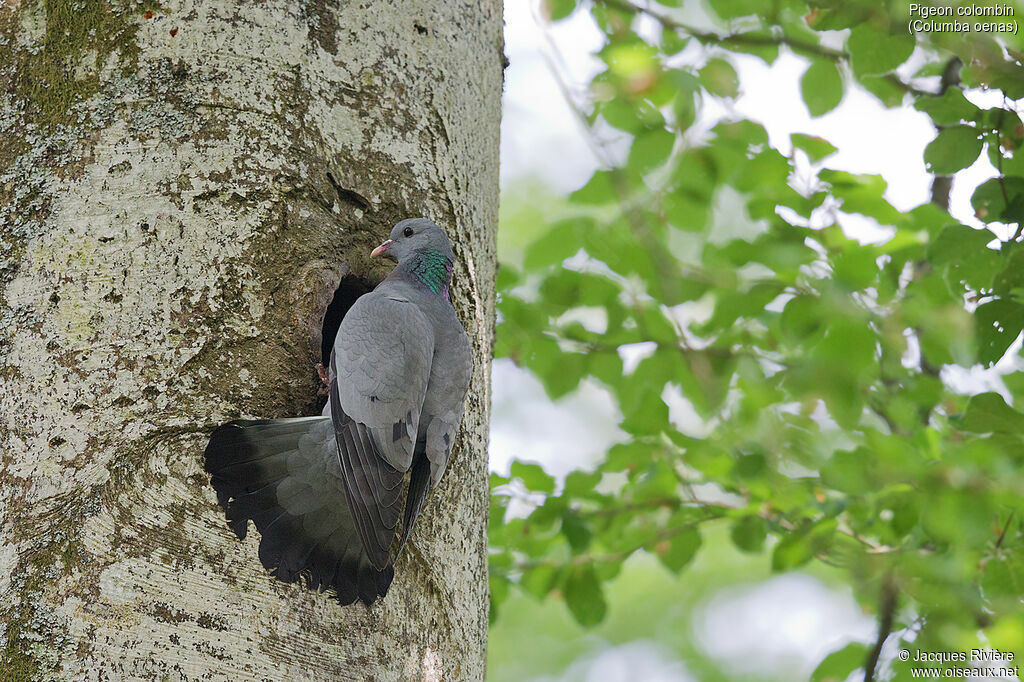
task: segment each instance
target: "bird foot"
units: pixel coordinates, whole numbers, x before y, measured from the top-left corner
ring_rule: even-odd
[[[328,372],[322,363],[316,363],[316,370],[321,382],[321,384],[318,390],[318,396],[322,397],[329,395],[329,387],[330,385]]]

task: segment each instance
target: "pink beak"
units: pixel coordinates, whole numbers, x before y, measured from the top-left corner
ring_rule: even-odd
[[[372,251],[370,255],[371,258],[378,257],[382,255],[387,252],[394,242],[389,239],[381,244]]]

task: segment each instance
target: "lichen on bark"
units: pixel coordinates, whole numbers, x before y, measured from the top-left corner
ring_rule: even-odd
[[[136,15],[152,16],[160,4],[152,0],[141,2],[109,2],[105,0],[36,0],[12,4],[6,11],[0,9],[0,30],[7,40],[0,42],[0,64],[4,65],[6,86],[15,101],[23,104],[32,122],[42,131],[50,131],[55,125],[73,123],[77,113],[74,106],[96,93],[100,86],[100,71],[109,67],[108,58],[114,58],[119,69],[127,76],[134,69],[139,50],[135,37],[137,29]]]
[[[178,1],[155,4],[46,0],[0,7],[0,366],[0,668],[7,679],[395,679],[439,674],[445,679],[482,679],[486,633],[486,437],[497,187],[497,132],[501,78],[500,5],[418,1],[391,5],[277,0],[263,3]],[[477,361],[460,448],[401,562],[391,595],[372,609],[342,608],[327,597],[273,581],[257,561],[254,537],[239,545],[224,527],[199,459],[211,426],[237,416],[290,416],[310,412],[315,399],[319,324],[335,287],[344,275],[372,281],[383,274],[366,256],[397,219],[423,213],[447,226],[457,242],[456,306],[473,340]]]

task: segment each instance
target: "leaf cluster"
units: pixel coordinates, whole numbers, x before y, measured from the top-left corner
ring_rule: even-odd
[[[558,482],[537,465],[516,461],[509,476],[492,475],[491,542],[492,619],[510,589],[564,600],[579,624],[594,625],[607,616],[602,587],[634,552],[648,552],[678,574],[699,554],[708,524],[725,524],[736,547],[747,553],[770,552],[773,570],[787,571],[817,560],[841,568],[864,607],[892,620],[892,633],[921,649],[963,651],[984,636],[990,646],[1024,653],[1024,414],[1013,406],[1024,392],[1021,374],[1006,374],[999,391],[970,395],[953,378],[1015,357],[1024,323],[1024,125],[1012,99],[1024,97],[1019,37],[987,34],[907,34],[907,5],[860,0],[708,0],[709,29],[681,22],[678,2],[549,1],[551,20],[589,11],[607,39],[598,56],[607,67],[594,78],[581,115],[595,130],[613,128],[632,141],[623,162],[609,164],[569,197],[565,218],[547,226],[526,248],[521,262],[501,264],[496,352],[534,373],[554,400],[589,381],[604,387],[618,405],[624,437],[593,471],[575,471]],[[837,108],[851,88],[864,88],[887,106],[911,105],[931,119],[937,131],[922,160],[936,177],[953,174],[987,155],[998,174],[978,187],[971,201],[981,228],[951,218],[942,199],[902,212],[890,203],[882,177],[828,168],[836,146],[816,135],[794,134],[783,152],[756,121],[731,116],[702,131],[709,103],[734,100],[742,89],[733,62],[742,53],[773,62],[783,50],[807,59],[800,92],[812,117]],[[840,679],[870,664],[867,647],[856,643],[825,658],[814,679]],[[842,226],[846,216],[866,217],[889,235],[875,244],[856,240]],[[982,110],[963,94],[966,87],[1001,90],[1005,104]],[[896,660],[888,673],[901,680],[909,671]],[[669,408],[678,402],[688,406],[682,418]],[[639,30],[653,20],[660,31]]]

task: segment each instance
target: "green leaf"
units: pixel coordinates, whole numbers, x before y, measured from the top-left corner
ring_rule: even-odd
[[[574,11],[576,4],[576,0],[544,0],[544,6],[547,15],[551,21],[557,21],[566,18]]]
[[[582,235],[585,230],[592,229],[593,220],[578,217],[561,221],[554,224],[536,240],[530,243],[525,250],[524,265],[526,270],[537,270],[547,266],[560,263],[567,258],[575,254],[582,246]]]
[[[591,205],[611,203],[617,200],[617,195],[613,179],[614,171],[596,171],[585,186],[570,195],[570,199],[575,203]]]
[[[975,33],[977,39],[969,52],[970,58],[962,71],[964,85],[971,87],[983,87],[987,89],[1000,90],[1010,101],[1024,97],[1024,71],[1015,58],[1005,59],[1002,54],[1002,48],[992,35],[984,36]],[[985,21],[1006,21],[1006,16]]]
[[[766,459],[762,453],[758,452],[740,455],[736,460],[733,472],[738,479],[745,480],[757,479],[762,477],[766,469]]]
[[[667,568],[676,573],[680,572],[693,558],[701,545],[701,537],[697,528],[689,527],[658,545],[656,551],[659,559]]]
[[[778,572],[790,570],[806,563],[816,555],[826,550],[830,545],[838,524],[834,519],[827,519],[815,524],[809,524],[800,530],[794,531],[785,536],[775,547],[772,558],[772,570]]]
[[[665,382],[671,379],[674,367],[678,361],[677,356],[667,349],[657,349],[653,354],[640,361],[633,373],[625,377],[614,387],[624,416],[623,428],[633,433],[644,434],[658,434],[668,426],[668,408],[660,397]]]
[[[676,377],[684,394],[702,418],[712,418],[726,399],[735,364],[734,358],[715,352],[715,348],[707,351],[691,351],[685,354],[685,362],[676,364]]]
[[[566,538],[574,555],[578,555],[586,550],[590,543],[592,534],[586,522],[581,518],[579,514],[569,509],[563,511],[561,528],[561,532]]]
[[[861,290],[875,284],[879,271],[876,264],[877,255],[872,248],[850,245],[836,256],[833,263],[834,280],[852,291]]]
[[[880,30],[872,24],[866,22],[853,27],[847,42],[847,47],[851,54],[854,73],[858,76],[879,75],[892,71],[905,61],[912,53],[915,43],[914,38],[903,33],[893,34]]]
[[[864,402],[864,385],[874,369],[877,338],[868,326],[849,319],[838,319],[831,324],[823,340],[813,349],[812,356],[816,369],[810,385],[820,392],[831,415],[842,428],[855,429],[861,418]]]
[[[943,544],[952,543],[970,543],[985,544],[992,531],[991,498],[987,496],[946,489],[940,489],[933,492],[922,508],[921,526],[932,539]]]
[[[739,90],[739,81],[735,70],[729,62],[719,57],[708,61],[706,65],[700,70],[700,81],[710,93],[724,97],[737,97]]]
[[[795,533],[791,533],[783,538],[774,548],[772,556],[772,570],[778,572],[789,570],[800,566],[811,560],[814,554],[806,536]]]
[[[861,495],[874,489],[876,484],[869,472],[869,467],[873,459],[873,454],[863,447],[852,451],[835,451],[821,469],[821,479],[824,484],[836,490],[854,495]]]
[[[816,162],[836,152],[837,148],[829,142],[823,138],[799,133],[791,134],[791,142],[794,147],[801,149],[806,153],[812,162]]]
[[[608,65],[611,72],[616,75],[624,77],[634,77],[648,74],[659,67],[656,48],[640,40],[632,40],[630,41],[612,41],[601,51],[600,55]]]
[[[798,343],[822,329],[823,323],[820,299],[814,296],[806,295],[800,295],[793,298],[786,304],[780,319],[780,331],[793,343]]]
[[[622,423],[622,428],[630,433],[637,434],[651,435],[659,433],[669,426],[669,416],[668,407],[661,398],[659,392],[648,390],[639,393],[636,400],[622,406],[625,419]]]
[[[489,624],[492,625],[496,622],[502,602],[507,598],[508,590],[508,583],[505,579],[494,577],[493,572],[489,579],[489,597],[490,601],[489,616]]]
[[[941,130],[938,135],[925,149],[924,158],[928,170],[933,173],[947,175],[972,165],[981,153],[983,146],[978,130],[972,127],[963,125],[957,125]]]
[[[632,143],[626,165],[627,170],[641,175],[649,172],[664,163],[671,153],[675,140],[675,136],[672,132],[662,129],[656,129],[639,133]]]
[[[977,433],[1005,433],[1017,435],[1024,435],[1024,415],[1009,407],[999,393],[989,392],[972,396],[959,425],[961,430]]]
[[[733,460],[725,450],[713,446],[705,445],[701,447],[695,447],[688,449],[685,459],[687,464],[715,479],[728,479],[733,467]]]
[[[602,476],[601,471],[588,472],[577,470],[569,473],[566,478],[563,493],[564,496],[568,496],[581,497],[586,496],[594,492],[594,488],[600,483]]]
[[[858,213],[871,217],[883,224],[899,224],[905,220],[905,216],[891,206],[884,197],[886,182],[880,175],[856,174],[826,169],[819,172],[819,177],[830,185],[832,194],[842,200],[842,210],[849,213]]]
[[[652,103],[646,100],[636,101],[627,97],[621,96],[599,105],[598,110],[600,114],[610,125],[630,133],[634,133],[647,129],[652,129],[664,127],[665,123],[664,117],[658,108]]]
[[[826,364],[835,363],[842,374],[858,375],[870,369],[874,364],[877,340],[872,330],[861,322],[853,319],[840,318],[833,321],[822,342],[815,350],[815,356]]]
[[[811,13],[805,16],[804,20],[809,27],[816,31],[843,30],[856,25],[868,18],[873,11],[873,7],[870,3],[842,2],[838,3],[828,2],[816,2]]]
[[[876,97],[886,107],[890,108],[902,105],[906,91],[886,76],[864,76],[859,79],[860,85]]]
[[[547,337],[533,340],[529,347],[529,354],[524,364],[540,379],[549,397],[557,399],[566,395],[576,389],[586,370],[586,355],[578,352],[564,352],[555,341]]]
[[[1008,300],[996,300],[980,305],[974,313],[976,334],[978,338],[978,361],[987,366],[998,361],[1024,328],[1024,305]]]
[[[766,525],[763,519],[757,515],[748,514],[736,519],[732,525],[730,533],[733,542],[742,552],[757,553],[762,550],[766,539]]]
[[[607,453],[603,470],[611,472],[619,472],[633,469],[641,466],[645,466],[650,462],[652,454],[652,448],[645,444],[637,442],[628,442],[614,445]]]
[[[680,188],[675,191],[666,195],[662,201],[666,219],[674,226],[682,230],[692,232],[701,232],[706,228],[710,212],[709,208],[710,198],[702,196],[695,192]]]
[[[961,225],[949,225],[942,229],[929,246],[927,252],[929,262],[935,267],[945,270],[945,279],[956,296],[963,294],[964,285],[975,291],[987,288],[991,285],[994,274],[998,271],[1001,259],[998,252],[986,246],[995,239],[995,235],[987,229],[974,229]]]
[[[697,111],[697,98],[694,92],[687,90],[681,90],[677,94],[673,102],[672,110],[674,114],[674,119],[675,127],[680,131],[684,131],[691,126],[696,121]]]
[[[854,671],[863,666],[867,659],[868,647],[860,642],[853,642],[840,649],[829,654],[818,666],[811,675],[810,682],[845,682]]]
[[[1024,550],[1018,547],[1008,551],[1002,551],[998,553],[986,564],[982,585],[988,601],[997,600],[1002,597],[1009,609],[1018,608],[1020,595],[1024,593]]]
[[[525,570],[519,582],[520,587],[529,594],[539,599],[544,598],[555,586],[559,577],[559,569],[552,565],[548,564],[541,564]]]
[[[591,627],[598,624],[604,619],[607,609],[601,585],[592,565],[576,566],[567,578],[564,589],[565,600],[573,616],[580,625],[586,627]]]
[[[510,473],[511,477],[520,479],[529,490],[546,493],[550,494],[554,492],[555,483],[554,478],[547,474],[540,465],[531,463],[526,463],[516,460],[511,463],[511,469]]]
[[[934,97],[924,96],[918,97],[914,103],[915,108],[929,115],[937,125],[946,126],[959,124],[963,121],[973,120],[979,113],[978,108],[966,99],[962,91],[958,88],[950,87],[943,95]]]
[[[992,178],[978,186],[972,197],[972,204],[976,217],[985,222],[999,221],[1007,223],[1019,223],[1024,220],[1024,178],[1016,176],[1007,176],[1000,178]],[[1017,154],[1024,154],[1024,150],[1020,150]]]
[[[520,274],[515,267],[506,263],[500,263],[498,268],[496,280],[496,287],[497,291],[502,292],[507,291],[519,283]]]
[[[1003,263],[996,262],[993,266],[993,270],[999,270],[991,282],[995,294],[1002,298],[1024,302],[1024,250],[1014,249],[1007,258],[1003,259]]]
[[[614,386],[622,379],[622,361],[618,353],[610,351],[606,352],[600,352],[596,351],[588,354],[587,361],[587,371],[608,386]]]
[[[763,11],[764,7],[760,0],[711,0],[710,4],[717,15],[723,19],[730,19],[757,14]]]
[[[801,95],[811,115],[815,117],[821,116],[835,108],[842,100],[844,88],[842,78],[835,64],[829,60],[818,59],[813,61],[801,79]]]

